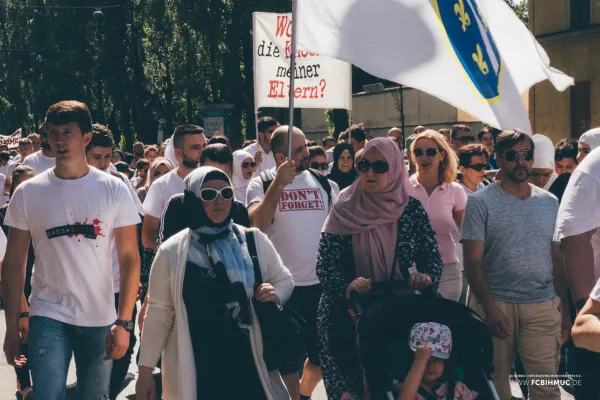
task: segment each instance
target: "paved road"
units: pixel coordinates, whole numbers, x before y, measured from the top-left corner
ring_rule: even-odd
[[[16,380],[13,369],[7,364],[3,352],[1,352],[0,361],[0,400],[14,400],[16,391]],[[130,374],[123,390],[117,400],[135,400],[135,379],[137,376],[137,366],[133,362],[130,368]],[[313,400],[328,400],[321,382],[312,397]],[[6,328],[4,314],[3,310],[0,310],[0,341],[3,341]],[[69,371],[68,380],[68,384],[76,383],[75,368],[73,361]],[[521,393],[517,385],[513,383],[513,395],[520,397]],[[562,400],[571,400],[574,398],[568,394],[563,392]],[[67,399],[74,399],[73,393],[67,393]],[[133,358],[135,361],[135,353]]]

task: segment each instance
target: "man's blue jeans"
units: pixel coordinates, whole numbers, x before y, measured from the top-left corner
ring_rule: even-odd
[[[67,375],[72,354],[74,353],[75,357],[78,391],[78,399],[83,400],[109,400],[109,385],[112,366],[112,360],[105,360],[106,354],[105,350],[107,334],[112,326],[98,327],[80,327],[68,324],[46,317],[32,316],[30,320],[29,335],[29,358],[34,390],[39,398],[47,400],[64,400],[66,388]]]

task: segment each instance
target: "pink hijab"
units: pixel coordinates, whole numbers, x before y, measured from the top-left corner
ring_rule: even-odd
[[[409,197],[406,186],[408,179],[402,154],[396,142],[389,138],[377,138],[368,142],[364,149],[363,156],[373,148],[381,153],[389,165],[389,185],[384,191],[377,193],[369,193],[363,192],[360,178],[342,192],[325,223],[323,231],[327,233],[341,235],[352,235],[353,251],[357,276],[370,278],[376,281],[384,281],[389,280],[392,273],[393,264],[397,262],[394,258],[397,239],[397,223],[408,203]]]

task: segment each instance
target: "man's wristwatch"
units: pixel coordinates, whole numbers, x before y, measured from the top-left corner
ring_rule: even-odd
[[[132,320],[128,320],[128,321],[118,319],[115,321],[115,325],[123,327],[127,332],[132,333],[134,328],[134,324]]]
[[[19,319],[24,318],[29,318],[29,312],[21,312],[19,318]]]

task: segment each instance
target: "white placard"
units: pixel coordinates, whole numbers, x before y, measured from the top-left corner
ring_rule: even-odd
[[[291,74],[290,67],[292,20],[292,14],[254,13],[253,18],[254,52],[254,87],[256,108],[267,107],[277,107],[284,108],[289,106],[289,83]],[[352,93],[351,84],[351,64],[312,52],[304,51],[299,46],[296,54],[295,83],[295,108],[328,108],[351,109],[352,105],[351,97]]]

